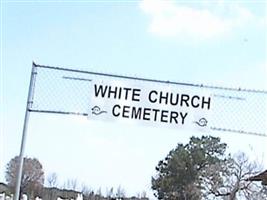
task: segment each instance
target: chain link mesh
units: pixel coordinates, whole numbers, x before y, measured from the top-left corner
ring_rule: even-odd
[[[32,99],[30,103],[29,110],[33,112],[41,112],[67,114],[87,115],[89,110],[88,106],[90,102],[90,85],[92,79],[104,80],[113,79],[120,80],[125,79],[126,81],[130,79],[138,81],[149,82],[158,87],[154,84],[170,84],[181,85],[181,87],[190,87],[195,90],[204,91],[209,91],[213,100],[212,107],[212,115],[211,120],[209,123],[210,129],[214,131],[222,131],[267,136],[267,114],[267,91],[251,90],[229,88],[217,87],[193,84],[189,84],[173,82],[168,82],[156,80],[137,78],[99,73],[75,70],[53,67],[37,65],[34,64],[34,87],[32,93]]]

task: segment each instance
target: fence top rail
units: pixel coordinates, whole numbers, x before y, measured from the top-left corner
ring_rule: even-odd
[[[98,75],[106,77],[111,77],[124,79],[135,80],[150,82],[160,83],[176,85],[188,86],[201,88],[216,89],[221,90],[234,91],[252,93],[267,94],[267,90],[248,89],[244,88],[236,88],[226,87],[216,86],[201,84],[197,84],[181,82],[171,81],[166,81],[157,79],[153,79],[137,77],[122,75],[118,75],[114,74],[106,73],[95,72],[82,70],[66,68],[50,66],[42,65],[37,64],[33,62],[33,66],[35,67],[44,68],[55,70],[72,72],[88,74],[94,75]]]

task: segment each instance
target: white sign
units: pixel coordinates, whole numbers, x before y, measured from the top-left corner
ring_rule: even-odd
[[[127,80],[123,81],[104,80],[100,81],[91,80],[90,99],[88,117],[90,119],[117,121],[125,121],[147,125],[154,126],[162,125],[174,128],[185,128],[209,129],[209,117],[211,112],[213,99],[207,92],[198,88],[195,89],[191,87],[180,85],[152,83],[151,82]]]

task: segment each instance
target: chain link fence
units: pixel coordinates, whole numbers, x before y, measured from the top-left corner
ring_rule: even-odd
[[[219,131],[258,135],[261,136],[267,136],[267,91],[241,89],[218,87],[194,84],[181,83],[123,76],[100,73],[60,68],[56,67],[44,66],[34,64],[33,77],[34,85],[32,90],[31,100],[28,105],[29,112],[39,112],[65,114],[72,114],[86,116],[88,115],[90,100],[91,85],[92,80],[107,81],[112,80],[116,82],[125,81],[140,81],[155,88],[160,87],[164,88],[165,85],[174,85],[183,89],[209,93],[212,99],[212,113],[208,125],[210,131]]]

